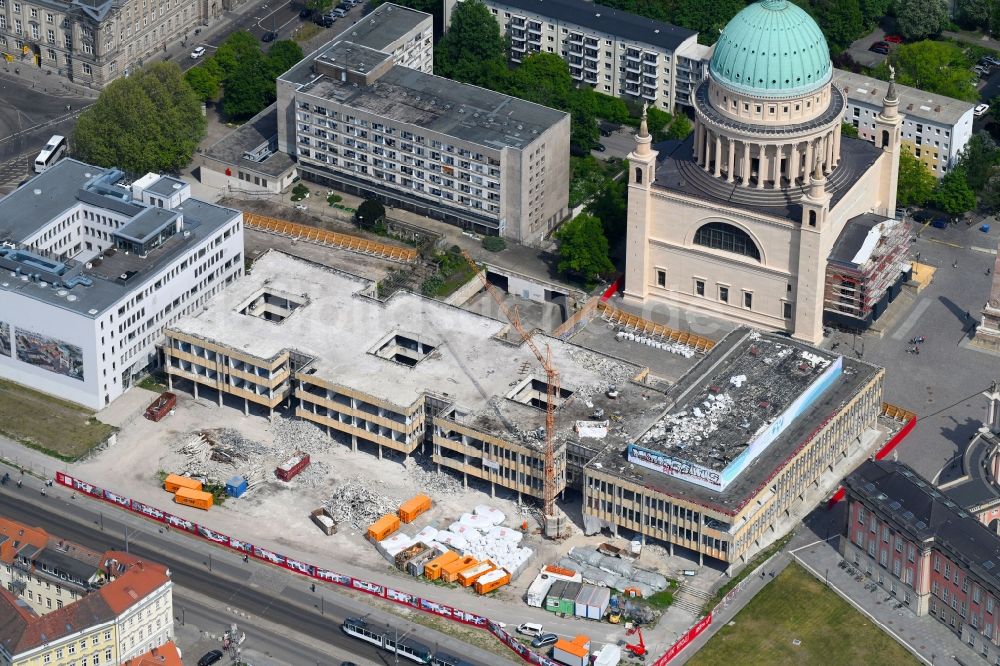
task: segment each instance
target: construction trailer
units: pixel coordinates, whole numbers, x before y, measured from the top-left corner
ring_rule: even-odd
[[[540,608],[544,606],[546,598],[552,585],[558,580],[544,573],[540,573],[529,586],[525,598],[527,605],[533,607]]]
[[[470,555],[462,556],[455,560],[444,565],[441,572],[441,579],[449,583],[457,582],[460,574],[465,571],[472,568],[478,564],[478,560]]]
[[[186,488],[179,488],[173,497],[176,503],[205,510],[209,510],[212,506],[214,502],[214,498],[212,494],[207,492]]]
[[[424,570],[424,576],[429,580],[437,580],[441,578],[443,567],[459,559],[459,555],[453,551],[449,551],[433,559],[426,564]]]
[[[546,598],[545,605],[545,609],[558,614],[571,615],[575,615],[576,599],[582,587],[581,583],[566,581],[557,581],[552,586]]]
[[[399,529],[400,523],[398,516],[395,514],[386,514],[380,518],[367,528],[367,534],[368,538],[376,542],[382,541]]]
[[[563,639],[559,639],[553,647],[552,658],[568,666],[590,666],[590,650],[591,642],[588,636],[578,635],[571,640]]]
[[[575,615],[589,619],[602,620],[610,605],[611,591],[608,587],[599,587],[595,585],[584,584],[576,598],[575,611]]]
[[[163,486],[167,492],[174,493],[178,492],[180,489],[185,488],[191,490],[200,491],[204,488],[202,482],[196,480],[189,477],[174,474],[170,474],[164,479]]]
[[[469,587],[482,576],[490,571],[496,569],[493,563],[488,560],[484,560],[476,565],[458,574],[458,582],[464,587]]]
[[[503,569],[495,569],[479,577],[474,584],[474,588],[477,593],[481,595],[489,593],[509,583],[511,579],[510,573]]]
[[[431,508],[432,504],[431,500],[427,495],[419,494],[403,503],[399,508],[398,515],[401,521],[408,524],[414,521],[417,517]]]

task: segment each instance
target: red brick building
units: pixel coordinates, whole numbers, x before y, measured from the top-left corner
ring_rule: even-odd
[[[903,464],[889,461],[867,461],[845,479],[848,519],[841,540],[841,551],[847,561],[869,574],[873,580],[919,615],[930,614],[948,626],[991,664],[1000,664],[1000,538],[977,519]]]

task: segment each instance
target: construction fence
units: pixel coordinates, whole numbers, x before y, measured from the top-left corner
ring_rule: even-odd
[[[634,331],[645,336],[657,337],[667,342],[672,342],[689,346],[697,352],[704,353],[712,349],[716,341],[693,333],[676,330],[664,325],[653,322],[619,309],[601,300],[597,305],[597,312],[608,322]]]
[[[402,247],[347,234],[325,230],[306,225],[252,213],[244,213],[244,222],[247,228],[355,252],[402,263],[411,263],[420,256],[415,248]]]

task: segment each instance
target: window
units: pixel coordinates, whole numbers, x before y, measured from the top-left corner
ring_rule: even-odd
[[[783,315],[785,319],[792,319],[792,304],[788,302],[783,302],[782,307],[783,305]]]
[[[725,286],[720,285],[718,289],[719,299],[722,302],[728,303],[729,299],[729,288]]]
[[[750,236],[744,231],[730,224],[722,222],[713,222],[704,225],[697,230],[693,243],[708,247],[749,257],[759,262],[761,258],[759,250]]]
[[[753,296],[752,292],[743,292],[743,304],[746,309],[752,309]]]
[[[658,287],[666,287],[666,270],[656,270],[656,279]]]
[[[705,295],[705,280],[695,280],[695,291],[696,295],[704,297]]]
[[[92,69],[91,65],[84,63],[82,66],[83,73],[86,75],[91,75],[92,73]]]

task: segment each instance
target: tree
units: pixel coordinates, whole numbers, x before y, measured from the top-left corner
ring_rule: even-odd
[[[261,53],[260,44],[257,38],[248,31],[239,31],[231,34],[220,44],[212,58],[222,71],[221,81],[225,84],[232,75],[239,69],[241,64],[245,59],[252,58]]]
[[[240,61],[238,67],[226,81],[224,96],[222,102],[222,110],[226,117],[232,120],[245,120],[255,115],[276,100],[276,85],[268,61],[259,50],[254,53],[249,54]]]
[[[676,113],[673,118],[666,132],[667,139],[675,139],[680,140],[686,138],[693,130],[693,126],[687,116],[682,113]]]
[[[127,78],[118,79],[106,87],[95,104],[80,115],[73,137],[75,152],[80,159],[104,167],[118,167],[133,175],[151,172],[176,172],[188,164],[205,132],[206,123],[199,98],[185,80],[175,63],[162,62],[146,66]]]
[[[474,84],[488,86],[486,74],[497,72],[496,65],[506,68],[506,42],[500,31],[499,25],[487,7],[479,0],[465,0],[454,8],[448,33],[439,41],[435,50],[435,71],[438,75]]]
[[[968,58],[962,48],[953,43],[925,40],[916,43],[901,45],[890,58],[896,69],[896,80],[901,84],[927,91],[968,101],[978,101],[978,93],[972,81]],[[884,80],[888,79],[889,72],[887,63],[883,62],[874,71],[875,75]]]
[[[184,75],[185,80],[202,102],[214,102],[218,101],[221,91],[221,82],[212,69],[203,65],[200,65],[187,70]]]
[[[974,193],[967,183],[966,176],[963,168],[956,167],[942,178],[933,195],[933,201],[940,209],[952,215],[960,215],[973,209],[976,205],[976,198]]]
[[[985,32],[991,32],[995,21],[1000,13],[998,0],[957,0],[956,5],[956,18],[964,27],[981,30]]]
[[[859,134],[858,130],[853,124],[847,123],[842,123],[841,128],[841,137],[859,138]]]
[[[595,104],[590,103],[590,95],[573,95],[574,86],[566,61],[554,54],[538,52],[529,56],[513,72],[510,79],[510,94],[542,105],[560,109],[568,109],[572,101],[577,110],[595,117]]]
[[[625,238],[627,222],[627,185],[624,179],[607,178],[602,187],[586,209],[588,213],[598,218],[601,222],[604,233],[610,245],[614,245]]]
[[[300,46],[295,42],[291,40],[280,40],[273,43],[265,56],[274,79],[283,74],[303,59],[304,55]]]
[[[864,30],[870,30],[876,26],[879,20],[888,14],[893,0],[860,0],[860,7],[864,23]]]
[[[666,138],[666,129],[673,119],[671,114],[654,107],[647,108],[647,128],[653,141],[661,141]]]
[[[934,176],[926,165],[915,157],[907,150],[901,150],[898,173],[897,198],[897,204],[905,207],[912,206],[922,206],[930,200],[937,182]]]
[[[564,273],[575,274],[589,280],[615,270],[609,256],[609,245],[602,228],[601,221],[589,214],[581,214],[563,225],[554,235],[559,242],[559,253],[558,270]]]
[[[746,3],[742,0],[675,0],[673,16],[665,19],[669,22],[709,35],[712,42],[717,39],[719,31],[741,10],[745,7]]]
[[[310,10],[314,14],[319,14],[325,12],[334,6],[333,0],[306,0],[305,7]]]
[[[981,201],[984,207],[994,214],[1000,211],[1000,170],[994,168],[991,173],[991,177],[981,192]]]
[[[940,34],[948,17],[948,8],[944,0],[907,0],[896,3],[897,11],[897,24],[902,35],[908,39],[919,39]]]
[[[385,216],[386,211],[382,203],[374,199],[367,199],[360,204],[355,213],[355,222],[361,229],[373,229]]]
[[[1000,149],[994,139],[988,134],[980,131],[971,138],[959,156],[958,165],[964,172],[966,176],[966,181],[973,192],[981,192],[993,174],[994,167],[1000,164]]]
[[[864,22],[859,0],[819,0],[816,4],[816,11],[819,18],[819,24],[827,40],[832,48],[839,51],[845,49],[856,39],[864,33]]]

